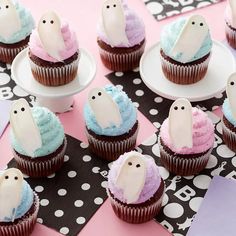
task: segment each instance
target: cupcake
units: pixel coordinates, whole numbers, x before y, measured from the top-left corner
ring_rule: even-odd
[[[120,156],[118,160],[114,161],[108,175],[108,184],[107,193],[114,211],[119,218],[127,222],[137,224],[147,222],[157,215],[161,207],[165,186],[158,169],[153,158],[147,157],[135,151],[131,151]]]
[[[161,64],[163,72],[166,78],[174,83],[179,84],[192,84],[197,82],[204,78],[207,71],[211,53],[212,46],[212,42],[207,23],[203,17],[198,15],[194,15],[187,18],[180,18],[172,23],[163,28],[162,35],[161,33],[160,52]]]
[[[100,157],[109,161],[115,160],[122,154],[132,150],[135,148],[138,131],[137,111],[132,102],[128,97],[127,94],[116,87],[112,85],[108,85],[103,88],[95,88],[90,91],[88,97],[88,103],[85,105],[84,114],[86,126],[86,133],[91,151]]]
[[[222,127],[223,139],[225,143],[232,151],[236,152],[236,72],[229,77],[227,84],[227,90],[226,88],[227,95],[227,99],[224,101],[222,109],[223,113],[222,123]]]
[[[142,20],[134,11],[130,9],[124,1],[116,0],[107,0],[103,3],[102,10],[102,16],[99,22],[97,29],[97,41],[99,49],[101,59],[104,65],[109,69],[113,71],[126,71],[131,70],[139,66],[139,62],[142,55],[144,51],[145,45],[145,29],[144,24]]]
[[[18,53],[28,46],[29,37],[34,27],[34,21],[30,12],[26,9],[19,3],[17,1],[5,0],[0,2],[1,15],[0,18],[1,23],[0,26],[0,62],[11,63]]]
[[[3,236],[17,236],[15,235],[29,236],[32,232],[36,223],[39,207],[39,199],[37,195],[31,188],[27,182],[23,178],[23,176],[20,170],[13,168],[11,168],[4,171],[0,171],[0,226],[0,235]]]
[[[159,140],[160,154],[160,160],[164,167],[173,173],[184,176],[193,175],[198,173],[205,168],[214,145],[214,127],[212,122],[203,111],[197,108],[193,108],[188,100],[180,98],[173,103],[170,109],[169,116],[163,123],[160,130]]]
[[[30,37],[29,46],[29,59],[32,73],[34,78],[41,84],[48,86],[58,86],[67,84],[76,78],[77,76],[78,65],[80,56],[78,46],[76,35],[74,31],[70,28],[67,22],[63,21],[61,22],[58,16],[55,12],[46,12],[41,18],[36,29],[32,33]]]
[[[41,177],[50,175],[57,171],[62,165],[64,161],[64,154],[67,146],[67,142],[62,125],[54,113],[43,107],[37,107],[30,108],[25,99],[19,99],[13,103],[10,115],[11,133],[11,143],[15,160],[17,163],[19,169],[25,174],[32,177]]]
[[[228,0],[228,3],[226,7],[225,14],[225,29],[226,37],[227,41],[232,48],[236,49],[236,7],[235,0]]]

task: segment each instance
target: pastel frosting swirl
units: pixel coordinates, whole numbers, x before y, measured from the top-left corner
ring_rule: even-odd
[[[121,125],[117,128],[114,124],[110,127],[104,129],[99,126],[93,113],[88,103],[85,105],[84,112],[84,116],[86,125],[88,129],[99,135],[112,136],[118,136],[127,133],[133,127],[137,120],[137,111],[132,102],[124,91],[122,91],[116,87],[112,85],[108,85],[104,87],[105,91],[110,95],[117,104],[121,115],[122,121]]]
[[[159,169],[155,163],[154,159],[150,157],[147,157],[143,160],[145,160],[147,168],[146,173],[146,177],[144,186],[137,201],[132,204],[139,204],[145,202],[154,196],[154,195],[160,186],[161,182],[161,177],[159,173]],[[109,172],[108,177],[108,188],[115,198],[119,200],[124,203],[127,203],[127,199],[124,196],[123,190],[118,187],[116,183],[116,180],[118,176],[119,172],[121,168],[125,162],[128,156],[128,153],[126,153],[122,155],[115,161],[114,161]]]
[[[233,116],[233,115],[230,105],[228,97],[227,100],[226,98],[223,104],[222,109],[224,115],[231,124],[235,127],[236,127],[236,120]]]
[[[160,44],[161,44],[161,48],[167,56],[171,57],[171,55],[170,54],[173,47],[185,23],[188,19],[186,18],[179,18],[179,19],[165,26],[162,31],[161,35],[161,39]],[[199,50],[197,52],[188,62],[189,62],[200,59],[201,58],[208,54],[211,50],[212,46],[212,40],[210,34],[209,32]],[[171,58],[173,59],[177,61],[178,61],[178,58]]]
[[[26,37],[30,35],[35,26],[35,23],[33,18],[29,10],[23,7],[19,2],[15,1],[15,2],[13,1],[14,4],[17,12],[19,16],[21,23],[21,29],[13,34],[11,37],[7,39],[7,40],[0,36],[0,42],[2,43],[9,44],[13,44],[25,39]],[[7,25],[7,21],[5,24]]]
[[[63,22],[61,28],[61,32],[64,40],[65,46],[65,50],[60,51],[60,55],[63,61],[69,58],[75,54],[78,50],[78,44],[76,34],[74,31],[72,31],[67,22]],[[58,60],[50,56],[44,48],[40,40],[37,29],[34,29],[30,37],[29,46],[31,53],[40,58],[43,60],[50,62],[58,62]]]
[[[208,118],[207,114],[201,110],[193,107],[192,111],[193,127],[192,134],[193,144],[192,148],[184,147],[180,149],[177,149],[173,144],[170,137],[169,132],[169,119],[167,118],[163,123],[160,130],[160,135],[161,139],[165,145],[175,153],[182,154],[196,154],[204,152],[213,147],[214,143],[214,127],[212,121]]]
[[[63,127],[60,122],[56,115],[50,111],[46,108],[42,107],[33,107],[32,110],[32,114],[37,126],[38,126],[41,135],[42,143],[42,147],[36,150],[31,158],[35,158],[45,156],[50,154],[57,150],[63,143],[65,136]],[[23,155],[27,155],[14,135],[14,134],[11,130],[11,143],[13,148],[19,153]],[[30,135],[29,133],[29,138],[31,138]]]

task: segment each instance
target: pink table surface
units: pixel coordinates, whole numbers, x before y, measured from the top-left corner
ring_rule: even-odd
[[[96,43],[96,25],[99,17],[102,0],[66,0],[68,1],[56,0],[51,1],[45,0],[37,1],[25,0],[20,1],[31,10],[36,21],[39,19],[42,13],[50,9],[57,11],[62,16],[68,20],[77,32],[79,43],[81,48],[85,48],[91,52],[97,61],[97,71],[96,78],[88,88],[79,94],[75,96],[75,105],[73,111],[59,115],[65,129],[66,133],[82,141],[86,141],[84,133],[83,108],[89,89],[95,86],[101,86],[110,82],[104,76],[110,72],[102,64],[100,60]],[[123,222],[116,218],[108,201],[106,201],[95,214],[79,234],[81,236],[88,236],[92,235],[103,236],[135,236],[139,235],[160,236],[166,236],[170,235],[162,226],[153,221],[139,225],[131,225]],[[160,22],[157,22],[148,11],[141,0],[127,0],[130,6],[137,11],[143,19],[146,26],[146,30],[147,48],[159,40],[162,27],[167,23],[175,19],[176,17],[170,18]],[[196,10],[195,13],[201,14],[206,18],[211,30],[212,37],[220,41],[224,39],[224,17],[225,1],[202,9]],[[12,157],[9,141],[9,126],[0,140],[0,168],[1,170]],[[139,112],[138,116],[141,126],[138,138],[138,145],[156,131],[155,127]],[[42,225],[37,224],[32,235],[35,236],[56,236],[60,234]]]

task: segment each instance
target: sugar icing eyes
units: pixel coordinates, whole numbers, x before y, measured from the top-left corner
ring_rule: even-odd
[[[233,81],[229,83],[231,84],[229,85],[232,85],[233,87],[234,83]]]
[[[204,24],[202,22],[198,25],[203,26]],[[195,25],[195,21],[192,21],[192,25]]]
[[[98,96],[102,96],[102,93],[100,92],[98,92]],[[92,96],[92,99],[95,100],[97,98],[94,96]]]
[[[128,165],[131,166],[134,164],[132,162],[128,162]],[[137,164],[136,167],[137,168],[141,167],[141,165],[139,164]]]
[[[52,20],[49,22],[52,24],[54,24],[54,21]],[[41,21],[45,24],[46,24],[46,20]]]
[[[106,8],[109,9],[110,7],[110,5],[107,5]],[[114,4],[113,6],[115,9],[116,5],[116,4]]]
[[[178,110],[178,106],[176,106],[175,105],[174,110]],[[181,106],[181,109],[184,110],[186,108],[183,106]]]

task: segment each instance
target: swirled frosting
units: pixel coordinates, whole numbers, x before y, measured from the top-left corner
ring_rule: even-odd
[[[146,173],[146,177],[144,186],[137,201],[132,204],[139,204],[145,202],[154,196],[154,195],[160,186],[161,182],[161,176],[160,176],[158,168],[153,158],[149,157],[144,157],[144,159],[146,163],[147,168]],[[123,190],[118,187],[116,183],[117,177],[121,168],[125,162],[129,154],[130,153],[126,153],[122,155],[115,161],[114,161],[109,172],[108,177],[108,188],[115,198],[119,200],[124,203],[128,203],[125,197],[124,196]]]
[[[56,115],[50,111],[46,108],[42,107],[33,107],[32,110],[32,114],[37,126],[38,126],[40,133],[42,141],[42,147],[38,149],[34,152],[34,156],[31,157],[35,158],[48,155],[52,153],[58,149],[63,143],[65,136],[63,127],[60,122]],[[13,148],[19,153],[27,156],[26,152],[23,149],[20,144],[17,140],[12,131],[11,132],[11,143]],[[30,135],[29,133],[29,138],[31,138]]]
[[[230,105],[228,97],[227,100],[226,98],[223,104],[222,109],[224,115],[231,124],[235,127],[236,127],[236,120],[233,116],[233,115]]]
[[[15,2],[13,1],[14,4],[17,12],[19,16],[21,24],[21,29],[13,34],[11,37],[6,40],[0,36],[0,42],[2,43],[9,44],[13,44],[25,39],[26,37],[30,35],[35,26],[34,20],[29,10],[23,7],[19,2],[15,1]],[[7,22],[4,23],[7,25]]]
[[[177,40],[182,29],[188,19],[186,18],[179,18],[179,19],[165,26],[162,31],[161,35],[161,39],[160,44],[161,44],[161,48],[167,56],[171,57],[171,51],[176,41]],[[209,32],[200,48],[194,56],[187,62],[189,62],[200,59],[201,58],[208,54],[211,50],[212,46],[212,40]],[[178,61],[178,58],[171,58],[173,59],[177,61]]]
[[[145,39],[145,28],[144,24],[142,20],[134,11],[129,8],[127,4],[123,1],[122,0],[125,17],[126,23],[126,27],[125,29],[127,38],[129,42],[129,46],[121,44],[120,45],[116,45],[116,47],[132,47],[139,44],[140,43]],[[106,44],[111,45],[111,42],[105,32],[103,26],[102,19],[100,19],[97,27],[97,31],[98,39],[99,39],[105,42]]]
[[[103,129],[99,126],[93,113],[88,103],[85,105],[84,112],[84,116],[86,125],[88,129],[99,135],[112,136],[116,136],[121,135],[126,133],[133,127],[136,122],[137,118],[137,111],[132,102],[124,91],[122,91],[116,87],[112,85],[108,85],[104,88],[108,94],[110,94],[113,99],[117,104],[121,115],[122,121],[121,125],[117,128],[114,124],[110,127]]]
[[[202,110],[196,108],[192,108],[192,117],[193,121],[192,134],[193,144],[192,148],[184,147],[180,149],[180,150],[175,147],[172,142],[169,133],[169,122],[168,118],[164,121],[161,127],[160,132],[160,137],[164,144],[174,152],[180,154],[196,154],[204,152],[213,147],[214,141],[214,127],[212,121],[208,118],[207,114],[202,111]]]
[[[69,58],[75,54],[78,50],[78,44],[76,35],[74,31],[72,31],[68,24],[69,23],[64,22],[62,23],[61,32],[64,40],[65,46],[65,50],[60,51],[60,55],[63,61]],[[44,48],[40,40],[37,29],[34,29],[30,37],[29,46],[31,53],[40,58],[43,60],[50,62],[58,62],[58,60],[50,56]]]

